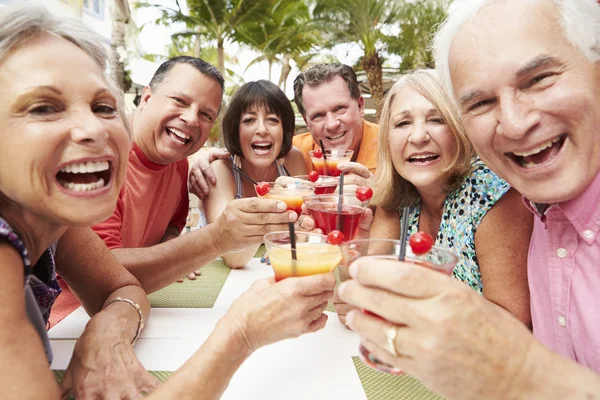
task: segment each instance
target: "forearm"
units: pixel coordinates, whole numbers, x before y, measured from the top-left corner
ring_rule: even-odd
[[[540,343],[536,342],[533,349],[529,352],[521,370],[523,373],[516,384],[512,385],[513,391],[505,398],[518,399],[534,399],[561,400],[566,398],[588,400],[600,399],[600,375],[588,369],[549,350]]]
[[[204,400],[220,398],[233,375],[244,361],[249,357],[252,352],[241,338],[237,335],[226,317],[218,323],[213,332],[197,352],[163,385],[147,398],[154,399],[197,399]]]
[[[151,293],[164,287],[216,258],[223,253],[216,241],[215,225],[211,224],[206,227],[186,234],[169,241],[145,248],[112,249],[113,253],[117,258],[139,281],[146,292]]]
[[[249,262],[253,258],[257,251],[260,245],[253,245],[243,250],[223,255],[222,257],[224,261],[230,268],[235,269],[241,268]]]

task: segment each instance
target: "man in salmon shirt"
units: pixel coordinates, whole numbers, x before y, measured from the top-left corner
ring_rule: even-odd
[[[119,261],[136,277],[149,294],[172,283],[225,253],[238,250],[262,241],[262,236],[269,231],[288,229],[288,222],[297,221],[297,213],[286,211],[287,205],[283,202],[257,198],[236,200],[229,203],[219,220],[203,228],[181,236],[189,209],[188,181],[188,157],[204,145],[220,110],[224,81],[217,69],[201,59],[183,56],[170,59],[159,67],[148,86],[144,88],[139,106],[132,115],[133,145],[129,155],[127,175],[113,214],[109,219],[93,227]],[[61,315],[54,315],[52,321],[55,323],[79,305],[72,297],[65,294],[56,308]]]
[[[383,261],[376,266],[360,261],[349,267],[351,279],[338,288],[342,300],[360,309],[367,309],[384,318],[384,322],[352,310],[347,316],[348,325],[363,337],[363,342],[376,357],[416,377],[447,399],[600,399],[600,197],[600,8],[595,0],[469,0],[457,3],[434,43],[436,65],[445,86],[459,104],[465,132],[483,161],[522,194],[526,205],[535,216],[528,258],[528,273],[533,333],[503,309],[475,295],[446,276],[409,263]]]

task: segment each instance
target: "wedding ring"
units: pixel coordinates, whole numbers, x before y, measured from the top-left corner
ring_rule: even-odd
[[[398,357],[398,353],[397,353],[395,344],[395,340],[397,333],[398,328],[395,326],[389,326],[385,331],[385,335],[387,346],[387,351],[393,355],[397,357]]]

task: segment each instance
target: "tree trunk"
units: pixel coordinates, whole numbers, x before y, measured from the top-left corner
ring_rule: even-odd
[[[379,122],[383,97],[382,67],[382,60],[376,51],[370,54],[365,54],[362,60],[362,66],[366,74],[371,91],[371,95],[376,109],[376,118]]]
[[[271,81],[272,75],[272,61],[271,59],[267,59],[268,63],[268,80]]]
[[[125,92],[129,89],[131,83],[126,81],[126,78],[124,62],[126,57],[126,48],[125,35],[129,17],[128,12],[128,5],[126,1],[124,1],[120,4],[113,4],[111,8],[112,20],[111,45],[113,52],[114,59],[111,68],[112,75],[119,87]]]
[[[224,40],[220,37],[217,42],[217,47],[218,67],[219,71],[224,78],[225,76],[225,65],[224,44]],[[217,126],[219,147],[224,148],[224,143],[223,134],[221,120],[222,120],[223,110],[224,106],[222,101],[221,111],[218,117],[215,122]]]
[[[225,63],[224,46],[224,42],[222,38],[219,38],[217,44],[217,48],[218,64],[217,66],[219,71],[224,78],[225,75]]]
[[[287,79],[291,71],[291,64],[290,66],[291,55],[289,54],[285,54],[283,58],[281,74],[279,80],[278,85],[285,93],[286,89]]]

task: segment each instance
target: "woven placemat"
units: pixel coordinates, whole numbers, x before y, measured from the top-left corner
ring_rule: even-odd
[[[174,372],[168,371],[148,371],[149,373],[158,379],[161,383],[167,380],[173,373]],[[54,375],[56,380],[60,383],[62,380],[64,376],[65,372],[65,370],[53,370]]]
[[[363,363],[358,356],[352,356],[353,361],[368,400],[394,400],[398,399],[409,400],[444,400],[441,396],[431,391],[424,386],[416,379],[408,375],[393,375],[377,371]]]
[[[266,248],[264,244],[261,244],[254,256],[254,258],[259,258],[263,257],[263,256],[266,252]]]
[[[336,267],[334,271],[334,275],[336,279],[336,288],[341,282],[338,268]],[[330,301],[329,301],[327,306],[326,311],[331,312],[335,312],[335,309],[333,303]]]
[[[222,260],[216,260],[201,268],[201,276],[198,276],[196,280],[190,280],[186,278],[183,283],[176,282],[148,296],[152,308],[212,308],[231,270],[225,264]]]

